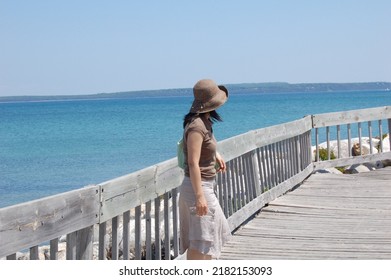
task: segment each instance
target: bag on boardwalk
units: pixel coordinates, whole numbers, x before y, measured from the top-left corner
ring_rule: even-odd
[[[179,168],[184,169],[184,165],[185,165],[184,161],[185,161],[184,157],[183,144],[183,139],[179,140],[181,141],[178,141],[177,146],[177,151],[178,167],[181,167]]]

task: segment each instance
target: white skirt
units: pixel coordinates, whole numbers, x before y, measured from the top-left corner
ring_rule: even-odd
[[[215,259],[219,258],[223,245],[229,240],[231,233],[227,220],[224,215],[214,191],[214,187],[215,181],[202,181],[202,186],[208,206],[208,211],[207,215],[201,216],[196,215],[195,206],[195,195],[189,177],[185,177],[183,182],[179,189],[180,193],[179,200],[180,230],[180,251],[182,255],[188,248],[197,250],[203,254],[210,255]]]

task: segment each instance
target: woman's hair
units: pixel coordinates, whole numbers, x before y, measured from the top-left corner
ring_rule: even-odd
[[[192,122],[196,117],[201,116],[207,113],[192,113],[190,112],[186,115],[185,115],[183,123],[183,128],[185,128],[187,124]],[[220,115],[214,110],[212,111],[210,111],[209,114],[210,114],[209,119],[212,123],[219,121],[223,121]]]

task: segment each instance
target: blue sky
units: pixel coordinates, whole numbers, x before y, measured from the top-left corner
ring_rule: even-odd
[[[391,81],[391,0],[350,1],[334,0],[303,0],[289,1],[243,0],[239,1],[221,0],[121,1],[57,0],[0,0],[0,96],[27,95],[91,94],[105,92],[191,87],[199,79],[209,77],[220,83],[271,82],[305,83],[310,82],[354,82]]]

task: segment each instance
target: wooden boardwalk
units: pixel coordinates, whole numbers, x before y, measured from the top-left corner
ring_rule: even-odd
[[[364,260],[379,259],[391,259],[391,166],[374,171],[349,175],[342,175],[319,173],[311,175],[300,187],[276,199],[266,207],[253,219],[236,231],[232,239],[223,249],[221,259],[279,259],[283,260],[288,259],[306,260],[311,259],[360,259]]]

